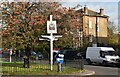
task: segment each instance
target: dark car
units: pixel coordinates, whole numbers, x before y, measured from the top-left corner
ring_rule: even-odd
[[[37,60],[42,60],[43,58],[43,54],[42,56],[41,52],[39,52],[31,51],[31,58]]]
[[[11,53],[7,50],[6,50],[2,52],[2,58],[9,58],[10,54]]]
[[[77,59],[85,59],[86,57],[86,53],[84,52],[80,52],[78,53],[77,54]]]
[[[76,59],[77,55],[76,51],[72,49],[61,49],[63,50],[59,50],[58,54],[64,54],[64,59],[67,60],[72,60]]]
[[[42,60],[44,58],[42,53],[40,52],[37,53],[38,59],[38,60]]]

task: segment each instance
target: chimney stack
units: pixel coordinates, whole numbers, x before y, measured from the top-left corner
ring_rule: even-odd
[[[100,8],[100,15],[103,16],[104,14],[104,9]]]
[[[84,13],[87,14],[88,14],[88,7],[85,6],[84,9]]]

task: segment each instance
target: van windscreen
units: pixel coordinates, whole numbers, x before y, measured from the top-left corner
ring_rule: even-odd
[[[116,56],[116,55],[115,51],[109,51],[105,54],[107,55],[114,56]]]

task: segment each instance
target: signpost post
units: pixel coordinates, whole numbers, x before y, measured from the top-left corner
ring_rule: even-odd
[[[10,62],[12,62],[11,55],[12,57],[12,49],[10,49]]]
[[[52,19],[52,15],[50,15],[50,21],[47,21],[47,33],[51,35],[50,36],[46,35],[42,35],[43,38],[45,38],[45,39],[41,39],[41,38],[38,40],[47,40],[50,41],[50,68],[51,72],[53,69],[52,65],[53,67],[53,42],[55,39],[56,41],[58,37],[63,37],[60,35],[53,36],[53,33],[57,33],[56,21],[53,21]],[[48,39],[46,39],[46,38],[47,38]]]

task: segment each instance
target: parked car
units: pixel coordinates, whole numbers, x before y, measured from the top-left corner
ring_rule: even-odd
[[[85,59],[86,57],[86,52],[81,52],[77,53],[77,59]]]
[[[42,53],[40,52],[37,53],[38,59],[38,60],[42,60],[44,58]]]
[[[72,60],[76,59],[77,55],[76,51],[72,49],[62,49],[61,51],[60,49],[57,55],[60,54],[64,54],[64,59],[67,60]]]
[[[6,50],[2,52],[2,58],[9,58],[10,54],[11,53],[7,50]]]
[[[43,58],[43,54],[42,56],[41,52],[39,52],[31,51],[31,59],[40,60],[44,59]]]

